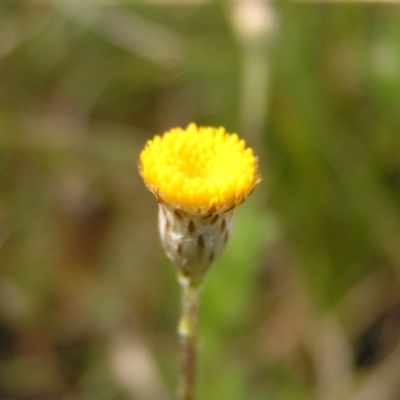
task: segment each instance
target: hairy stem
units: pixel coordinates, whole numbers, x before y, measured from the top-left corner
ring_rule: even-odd
[[[199,305],[201,289],[202,285],[187,278],[180,277],[179,281],[181,285],[182,293],[182,297],[181,314],[178,329],[178,333],[180,337],[181,353],[181,365],[180,380],[178,390],[179,400],[194,400],[194,394],[196,375],[196,368],[197,348],[199,332],[198,329],[198,323]]]

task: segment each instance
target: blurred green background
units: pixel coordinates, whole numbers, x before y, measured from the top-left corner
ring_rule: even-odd
[[[203,125],[225,126],[228,131],[238,132],[259,155],[263,181],[249,200],[235,212],[233,235],[225,252],[210,271],[203,296],[201,323],[202,336],[197,400],[262,400],[311,399],[400,400],[400,8],[394,5],[269,2],[263,1],[145,0],[1,0],[0,9],[0,399],[173,400],[179,363],[176,330],[179,308],[179,291],[173,268],[163,253],[157,236],[157,202],[145,188],[137,172],[138,156],[147,139],[174,126],[186,126],[191,120]]]

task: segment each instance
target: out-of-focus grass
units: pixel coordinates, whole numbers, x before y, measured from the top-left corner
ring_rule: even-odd
[[[392,6],[370,5],[274,4],[252,2],[254,9],[239,8],[220,2],[50,2],[2,1],[0,11],[0,398],[13,399],[79,398],[156,400],[173,398],[178,365],[178,347],[175,333],[179,304],[174,271],[162,252],[156,228],[156,203],[139,179],[136,162],[144,141],[170,127],[194,122],[219,125],[240,133],[258,153],[264,179],[251,199],[236,212],[233,235],[226,251],[211,270],[204,290],[201,323],[203,336],[199,369],[199,399],[396,399],[398,395],[400,325],[398,318],[400,255],[399,195],[400,191],[400,80],[400,10]],[[264,14],[258,29],[251,9]]]

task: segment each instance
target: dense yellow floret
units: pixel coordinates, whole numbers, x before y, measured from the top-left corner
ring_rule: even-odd
[[[211,210],[216,212],[225,210],[237,204],[242,203],[251,192],[260,179],[257,166],[257,161],[251,148],[246,148],[244,141],[239,139],[238,135],[226,133],[224,128],[198,127],[194,124],[190,124],[186,129],[175,128],[165,133],[162,137],[156,135],[153,140],[148,141],[140,156],[140,172],[146,185],[157,197],[160,201],[190,213],[205,214]]]

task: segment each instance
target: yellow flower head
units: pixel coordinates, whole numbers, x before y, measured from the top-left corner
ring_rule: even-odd
[[[241,204],[260,180],[257,164],[257,160],[251,148],[246,148],[245,142],[239,138],[237,134],[227,133],[224,128],[198,127],[194,124],[190,124],[186,129],[174,128],[167,132],[162,137],[156,136],[148,142],[140,155],[139,169],[147,187],[157,198],[161,202],[191,214],[204,215],[216,212],[221,212],[231,209],[236,205]]]

